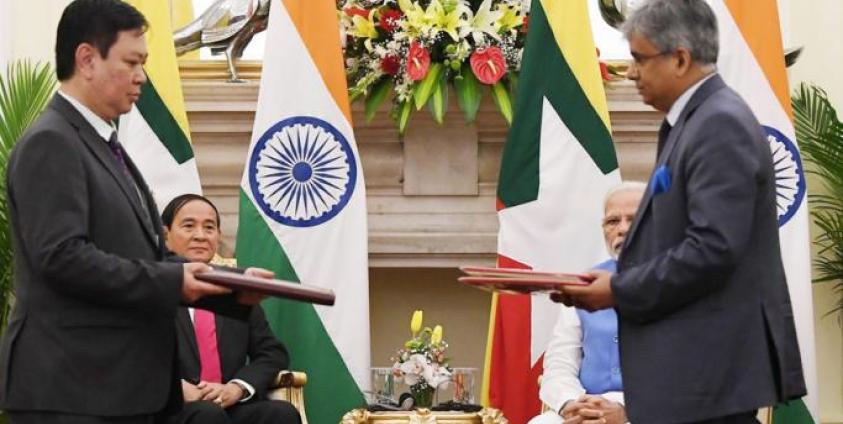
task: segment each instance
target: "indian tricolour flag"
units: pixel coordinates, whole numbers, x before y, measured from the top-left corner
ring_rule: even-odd
[[[369,359],[368,258],[364,178],[352,128],[340,42],[338,20],[334,0],[272,0],[258,103],[250,145],[241,184],[239,222],[236,251],[240,266],[260,266],[274,271],[279,278],[334,289],[337,303],[332,307],[277,300],[265,301],[264,306],[272,328],[290,351],[291,368],[308,372],[306,391],[308,420],[317,424],[336,424],[344,413],[363,404],[362,390],[368,388]]]
[[[131,111],[120,118],[118,126],[118,138],[139,169],[152,192],[159,207],[163,208],[172,198],[185,193],[201,193],[201,187],[190,139],[190,131],[184,105],[181,84],[173,40],[169,8],[163,7],[160,0],[129,0],[148,20],[149,26],[146,36],[149,54],[145,68],[148,80],[142,88],[141,97]]]
[[[720,35],[720,53],[717,64],[719,72],[726,82],[744,98],[766,131],[774,159],[776,170],[779,220],[782,255],[792,302],[808,391],[808,396],[802,400],[775,407],[773,418],[774,423],[817,423],[817,378],[816,374],[808,219],[805,178],[796,141],[781,39],[776,0],[760,0],[749,2],[741,0],[709,0],[717,16]]]
[[[570,272],[584,271],[608,258],[601,229],[604,194],[621,181],[611,136],[609,115],[590,26],[586,0],[533,0],[515,108],[514,121],[504,148],[498,190],[499,227],[499,266]],[[493,299],[484,380],[484,403],[500,408],[512,423],[521,424],[540,412],[537,380],[542,371],[542,358],[560,307],[545,296],[496,295]]]

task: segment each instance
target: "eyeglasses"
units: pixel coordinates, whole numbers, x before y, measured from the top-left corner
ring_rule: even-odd
[[[672,51],[664,51],[666,52],[661,52],[648,55],[641,54],[633,52],[631,53],[632,59],[630,64],[634,64],[636,66],[642,66],[648,61],[657,57],[669,55],[673,53]]]

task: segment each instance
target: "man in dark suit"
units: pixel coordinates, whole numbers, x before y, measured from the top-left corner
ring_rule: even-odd
[[[180,308],[176,318],[180,370],[185,403],[182,409],[167,419],[166,424],[298,424],[301,418],[291,403],[267,399],[267,395],[279,372],[287,367],[289,363],[286,347],[272,334],[261,306],[252,306],[248,321],[236,320],[201,309]],[[164,227],[167,248],[174,254],[193,262],[210,263],[217,252],[221,236],[219,211],[207,198],[194,194],[184,194],[173,199],[164,209],[161,216]]]
[[[628,72],[646,103],[668,114],[661,130],[655,171],[619,258],[617,273],[594,272],[595,281],[587,288],[572,288],[557,298],[566,303],[590,309],[616,307],[619,317],[620,352],[628,418],[634,423],[754,423],[757,408],[803,396],[806,392],[778,236],[775,181],[770,149],[752,112],[739,96],[725,85],[714,69],[719,49],[716,18],[704,0],[650,0],[640,5],[623,27],[633,59]]]
[[[6,177],[15,252],[15,284],[17,301],[0,348],[0,407],[7,412],[13,424],[40,423],[151,423],[170,401],[180,402],[181,394],[176,375],[174,318],[180,302],[199,304],[245,318],[248,308],[222,296],[228,290],[196,280],[194,274],[210,268],[202,263],[164,263],[161,225],[152,196],[136,168],[117,142],[112,121],[131,109],[146,78],[142,67],[147,55],[144,33],[146,20],[135,8],[117,0],[76,0],[66,8],[58,25],[56,47],[56,72],[61,86],[45,111],[19,141],[10,158]]]

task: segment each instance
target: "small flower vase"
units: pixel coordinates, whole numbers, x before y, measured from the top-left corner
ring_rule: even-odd
[[[436,389],[425,383],[423,384],[417,384],[410,387],[410,392],[413,398],[414,402],[414,406],[417,408],[429,408],[433,406],[433,399],[435,390]]]

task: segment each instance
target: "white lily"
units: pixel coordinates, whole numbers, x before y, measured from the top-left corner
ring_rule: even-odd
[[[501,40],[499,34],[500,26],[499,20],[503,16],[504,12],[497,10],[491,11],[492,0],[484,0],[481,4],[477,11],[473,16],[469,18],[470,25],[463,31],[467,31],[460,35],[465,36],[468,31],[476,43],[483,44],[486,34],[497,40]]]

